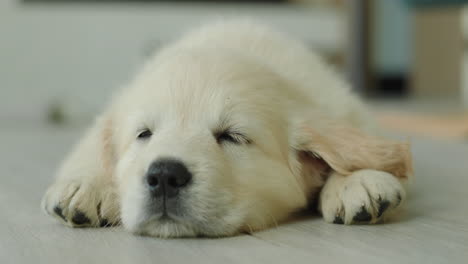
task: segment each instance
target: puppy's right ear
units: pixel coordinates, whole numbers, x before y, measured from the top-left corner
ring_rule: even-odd
[[[324,118],[315,118],[313,122],[305,122],[296,130],[297,134],[294,149],[304,152],[310,153],[309,157],[315,158],[315,164],[320,164],[325,163],[333,170],[343,175],[348,175],[356,171],[363,169],[370,169],[388,172],[399,178],[405,179],[413,175],[410,147],[408,143],[394,141],[370,135],[341,121],[342,122],[327,120]]]

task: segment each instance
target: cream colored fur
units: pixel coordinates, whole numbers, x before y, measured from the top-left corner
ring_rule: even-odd
[[[54,183],[47,192],[43,200],[44,210],[72,226],[96,226],[122,222],[125,228],[134,233],[164,237],[197,236],[224,236],[264,229],[285,220],[294,212],[303,209],[320,196],[319,207],[326,221],[350,223],[362,221],[364,217],[355,217],[364,208],[371,218],[364,221],[373,224],[397,208],[406,195],[401,183],[411,176],[411,162],[408,145],[376,137],[372,118],[357,97],[350,92],[349,87],[314,54],[298,41],[261,25],[246,21],[231,21],[218,23],[198,29],[156,54],[130,84],[120,91],[63,164]],[[149,194],[145,187],[144,176],[149,164],[159,157],[176,157],[185,163],[193,175],[193,183],[180,195],[185,216],[171,221],[160,221],[147,210]],[[218,144],[212,133],[222,125],[234,127],[251,139],[251,144]],[[147,128],[154,133],[149,140],[143,142],[135,140],[140,130]],[[86,216],[85,221],[78,221],[77,212]]]

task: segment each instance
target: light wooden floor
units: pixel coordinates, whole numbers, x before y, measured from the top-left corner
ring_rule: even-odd
[[[413,139],[416,177],[406,213],[399,220],[386,224],[371,226],[344,226],[324,223],[319,217],[310,216],[306,219],[254,234],[220,239],[184,239],[166,240],[133,236],[119,228],[109,229],[70,229],[43,215],[39,208],[40,199],[51,178],[56,165],[79,134],[69,129],[65,131],[37,126],[20,128],[0,128],[0,264],[15,263],[185,263],[468,263],[468,144],[430,141],[422,139]]]

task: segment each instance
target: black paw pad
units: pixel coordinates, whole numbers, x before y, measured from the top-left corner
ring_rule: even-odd
[[[353,221],[358,222],[368,222],[372,220],[372,217],[370,213],[366,210],[364,206],[362,206],[360,211],[353,217]]]
[[[91,221],[84,213],[80,211],[76,211],[72,219],[71,220],[74,224],[79,225],[89,224]]]
[[[100,227],[108,227],[112,225],[108,222],[108,220],[106,219],[102,219],[100,222]]]
[[[343,219],[339,216],[335,216],[335,218],[333,222],[335,224],[344,224],[344,223]]]
[[[387,210],[390,205],[390,202],[387,200],[379,200],[379,205],[377,217],[381,217],[383,213]]]
[[[60,206],[55,206],[53,210],[55,214],[62,218],[65,221],[67,221],[64,215],[63,214],[62,208],[58,207]]]

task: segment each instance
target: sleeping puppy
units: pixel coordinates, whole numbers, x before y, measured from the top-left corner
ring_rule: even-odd
[[[211,25],[195,31],[156,54],[130,84],[118,94],[64,162],[58,172],[58,177],[45,195],[42,205],[46,212],[72,227],[101,227],[122,223],[127,230],[137,234],[162,237],[225,236],[264,229],[287,219],[291,214],[316,203],[326,222],[341,224],[376,223],[398,209],[405,199],[404,183],[412,174],[409,145],[377,137],[372,118],[358,99],[350,91],[349,87],[332,72],[318,57],[299,42],[263,26],[244,21],[232,21]]]

